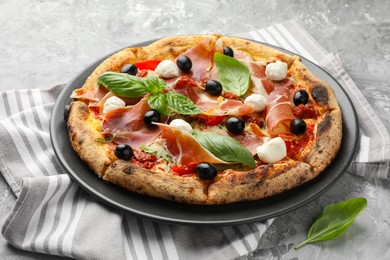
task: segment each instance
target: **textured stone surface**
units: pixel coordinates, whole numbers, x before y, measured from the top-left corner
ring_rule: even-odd
[[[69,81],[77,72],[99,57],[134,43],[171,35],[202,33],[216,33],[231,34],[253,30],[290,19],[297,19],[327,50],[339,53],[345,67],[390,130],[390,19],[389,15],[390,1],[381,0],[375,1],[259,1],[255,0],[239,1],[228,0],[214,1],[201,0],[193,1],[174,0],[164,1],[151,0],[145,1],[83,1],[67,0],[61,1],[47,0],[35,1],[21,0],[17,1],[0,0],[0,91],[21,88],[48,88],[52,85]],[[368,180],[346,174],[335,186],[318,199],[300,209],[280,217],[268,231],[260,246],[251,258],[258,259],[390,259],[390,224],[388,220],[390,213],[390,184],[388,180]],[[314,217],[328,204],[357,196],[365,196],[368,200],[368,207],[346,234],[336,240],[307,246],[297,251],[293,249],[294,245],[303,240]],[[0,237],[0,254],[2,259],[54,259],[42,255],[25,252],[12,248]],[[0,219],[4,218],[16,199],[2,178],[0,184]]]

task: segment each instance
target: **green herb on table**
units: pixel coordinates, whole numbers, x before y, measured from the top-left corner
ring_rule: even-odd
[[[162,93],[163,90],[168,87],[163,80],[153,75],[149,74],[146,79],[124,73],[106,72],[99,77],[98,84],[102,84],[107,87],[110,91],[119,96],[132,98],[139,97],[149,92],[151,95],[148,100],[148,104],[152,109],[157,111],[164,115],[169,115],[171,111],[181,114],[190,115],[203,113],[188,97],[187,97],[178,93],[172,92]]]
[[[357,216],[366,208],[367,204],[367,199],[358,197],[360,198],[355,198],[335,204],[328,205],[319,216],[317,216],[308,233],[307,239],[295,247],[295,249],[299,249],[301,247],[306,244],[315,242],[335,239],[343,234],[354,221]]]

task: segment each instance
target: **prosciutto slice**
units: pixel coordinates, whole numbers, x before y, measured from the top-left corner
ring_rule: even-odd
[[[161,138],[166,140],[166,146],[170,153],[174,156],[176,163],[184,165],[193,162],[206,162],[220,164],[225,164],[227,163],[217,158],[200,144],[198,142],[190,133],[183,131],[179,129],[166,124],[156,123],[160,128],[162,132]]]
[[[210,73],[211,67],[212,69],[214,51],[212,46],[212,42],[210,38],[208,38],[198,44],[187,50],[180,55],[184,55],[190,58],[192,62],[192,67],[190,73],[182,73],[185,75],[190,77],[196,81],[204,83],[209,79]]]
[[[89,89],[82,88],[74,90],[71,95],[71,98],[82,99],[91,102],[97,102],[103,98],[103,97],[110,91],[103,86],[100,86],[96,84],[95,84],[93,88],[87,88]]]
[[[150,129],[146,127],[143,121],[143,117],[146,112],[150,110],[147,100],[148,100],[149,94],[143,98],[135,105],[128,107],[115,109],[106,114],[106,116],[102,123],[102,132],[112,134],[114,137],[114,142],[128,144],[134,148],[138,148],[142,145],[147,144],[153,141],[158,137],[161,132],[159,128]]]
[[[291,96],[290,89],[286,86],[282,86],[280,87],[276,87],[270,94],[267,99],[268,104],[267,105],[267,110],[266,123],[269,135],[274,136],[284,134],[289,131],[289,125],[291,121],[295,118],[292,111],[291,100]]]

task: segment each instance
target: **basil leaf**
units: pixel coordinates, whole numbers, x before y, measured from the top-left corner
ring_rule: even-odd
[[[159,94],[162,90],[166,88],[167,85],[166,84],[164,80],[155,76],[151,74],[150,73],[147,77],[146,82],[147,91],[153,95]]]
[[[301,243],[294,248],[297,249],[308,243],[314,242],[334,239],[342,235],[348,228],[353,222],[358,215],[366,208],[367,204],[367,199],[358,197],[360,198],[355,198],[335,204],[328,205],[323,211],[316,219],[312,225],[310,229],[306,240]]]
[[[132,98],[141,96],[147,93],[147,86],[144,79],[124,73],[107,72],[103,74],[98,78],[98,84],[102,84],[108,88],[113,93],[123,97],[127,97]]]
[[[181,114],[188,115],[199,114],[203,112],[187,97],[178,93],[174,92],[168,92],[166,93],[165,94],[167,99],[167,103],[170,108],[176,112]]]
[[[193,134],[200,144],[204,147],[214,155],[220,159],[229,162],[234,162],[241,163],[248,166],[252,168],[256,168],[256,163],[250,151],[244,147],[236,140],[229,136],[220,135],[210,132],[206,132],[194,131]]]
[[[148,103],[151,109],[155,110],[159,112],[164,115],[168,116],[169,115],[169,111],[167,105],[167,99],[165,94],[161,93],[159,94],[150,96],[148,100]]]
[[[225,91],[231,92],[239,96],[243,96],[249,88],[250,84],[250,72],[248,67],[236,59],[230,57],[222,54],[218,52],[215,52],[214,57],[214,61],[216,66],[218,70],[218,74],[220,78],[220,81]]]

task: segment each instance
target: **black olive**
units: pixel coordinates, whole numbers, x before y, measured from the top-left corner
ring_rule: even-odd
[[[293,133],[297,135],[302,134],[306,131],[306,125],[305,121],[300,118],[295,118],[295,119],[291,121],[290,126],[290,131]]]
[[[214,178],[217,174],[217,169],[212,164],[204,162],[197,164],[195,171],[201,180],[209,180]]]
[[[69,104],[65,106],[63,115],[64,117],[64,121],[67,122],[69,117],[70,111],[70,106]]]
[[[223,48],[223,54],[228,56],[232,57],[234,56],[234,52],[233,52],[232,48],[231,48],[227,46]]]
[[[132,158],[134,154],[134,152],[130,145],[124,144],[120,144],[118,145],[117,145],[114,151],[114,152],[118,159],[128,160]]]
[[[294,94],[293,101],[296,107],[297,106],[300,104],[306,104],[308,103],[309,97],[308,93],[304,90],[299,90]]]
[[[155,122],[159,122],[161,118],[161,114],[158,112],[154,110],[150,110],[144,114],[144,121],[147,127],[155,127],[157,126],[151,123]]]
[[[179,69],[183,71],[184,72],[189,72],[191,70],[192,66],[192,62],[190,58],[186,56],[182,55],[178,57],[176,62]]]
[[[208,80],[205,87],[206,92],[214,96],[219,96],[221,94],[222,90],[222,86],[220,82],[213,80]]]
[[[135,75],[137,74],[138,70],[137,66],[133,64],[127,64],[123,66],[121,70],[121,73],[126,73],[132,75],[136,76]]]
[[[245,123],[242,119],[234,117],[230,117],[227,121],[226,123],[226,127],[229,132],[234,134],[238,134],[242,133],[245,127]]]

